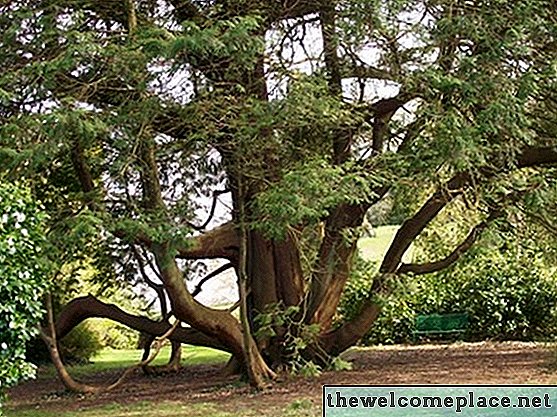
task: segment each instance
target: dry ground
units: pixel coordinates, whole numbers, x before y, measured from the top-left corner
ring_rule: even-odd
[[[345,358],[353,362],[353,370],[338,372],[325,372],[316,378],[287,378],[275,384],[264,392],[252,392],[249,387],[233,378],[222,377],[221,366],[207,365],[189,367],[176,374],[153,377],[136,374],[119,390],[94,397],[77,397],[64,394],[61,384],[53,378],[43,378],[25,383],[10,391],[10,408],[27,409],[38,407],[42,410],[77,410],[110,403],[128,404],[139,401],[161,400],[215,403],[231,411],[249,408],[263,411],[267,408],[303,399],[320,404],[322,384],[546,384],[557,384],[557,371],[555,367],[557,347],[552,345],[506,342],[502,343],[489,343],[413,346],[399,346],[352,350],[346,353]],[[119,372],[108,371],[87,378],[87,382],[104,383],[115,378]]]

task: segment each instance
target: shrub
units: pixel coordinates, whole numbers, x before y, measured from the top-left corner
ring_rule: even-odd
[[[138,332],[118,323],[105,319],[96,319],[90,323],[90,327],[95,333],[98,336],[101,347],[106,347],[114,349],[136,349],[138,345],[139,336]]]
[[[404,276],[395,278],[390,284],[393,290],[390,295],[379,300],[382,305],[382,312],[376,323],[361,342],[367,345],[411,342],[414,319],[419,314],[466,312],[470,317],[470,326],[463,339],[473,341],[490,339],[534,341],[554,339],[557,332],[557,276],[544,262],[539,249],[534,249],[526,243],[518,242],[514,247],[503,250],[496,248],[478,248],[469,253],[462,261],[442,272],[421,276]],[[372,277],[376,272],[376,267],[368,262],[360,260],[355,263],[355,267],[340,304],[341,317],[350,318],[355,315],[368,292]]]
[[[40,207],[26,188],[11,184],[0,182],[0,301],[0,372],[0,408],[5,388],[13,385],[22,379],[34,376],[34,368],[27,360],[25,353],[26,343],[37,333],[36,327],[43,313],[41,299],[47,285],[49,274],[49,265],[45,258],[44,218]]]
[[[74,329],[60,341],[60,352],[66,364],[86,363],[90,361],[90,359],[102,349],[102,345],[98,337],[97,333],[92,330],[88,325],[88,323],[82,323]]]
[[[74,329],[62,339],[58,341],[60,354],[65,364],[81,364],[88,363],[92,357],[96,355],[103,347],[99,339],[97,332],[91,329],[89,323],[82,323]],[[50,363],[51,361],[50,355],[48,350],[41,338],[37,337],[30,341],[27,346],[27,356],[29,360],[36,365]]]

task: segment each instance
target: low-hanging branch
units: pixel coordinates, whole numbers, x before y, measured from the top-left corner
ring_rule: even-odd
[[[171,326],[167,330],[155,343],[155,348],[148,357],[136,364],[126,369],[116,381],[106,386],[96,386],[85,384],[75,380],[69,373],[66,368],[59,353],[55,326],[53,316],[52,300],[49,293],[46,300],[48,327],[48,331],[39,326],[39,332],[49,351],[53,362],[63,384],[69,391],[81,393],[96,394],[113,390],[122,385],[129,376],[139,368],[148,366],[158,355],[165,341],[173,334],[180,324],[178,320]]]
[[[61,339],[80,323],[89,318],[104,318],[109,319],[124,325],[134,330],[156,336],[160,336],[166,332],[171,327],[168,323],[152,320],[148,318],[134,315],[127,313],[115,305],[104,303],[91,295],[84,297],[80,297],[73,300],[64,307],[56,322],[56,336]],[[169,339],[181,343],[209,347],[229,352],[229,348],[213,338],[193,328],[187,327],[178,327],[172,334]]]
[[[178,248],[178,257],[185,259],[199,259],[203,258],[207,259],[222,258],[235,262],[238,256],[239,240],[238,232],[233,222],[229,222],[203,233],[188,240],[188,246],[184,247]]]

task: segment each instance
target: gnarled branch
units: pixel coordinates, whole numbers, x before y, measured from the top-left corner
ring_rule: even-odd
[[[145,317],[133,315],[124,311],[115,305],[105,303],[91,295],[84,297],[76,298],[66,305],[58,317],[56,324],[56,335],[61,339],[80,323],[89,318],[104,318],[112,320],[124,325],[132,329],[152,335],[159,336],[163,335],[170,327],[169,323],[155,321]],[[209,347],[229,352],[229,348],[213,338],[195,329],[191,328],[178,327],[169,338],[172,341],[176,341],[182,343]]]

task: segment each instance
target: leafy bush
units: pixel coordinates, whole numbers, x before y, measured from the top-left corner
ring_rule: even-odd
[[[96,354],[102,349],[102,345],[98,337],[97,333],[91,330],[87,323],[82,323],[74,329],[60,341],[60,352],[66,364],[87,363]]]
[[[82,323],[71,331],[67,336],[58,341],[60,354],[65,364],[81,364],[88,363],[93,356],[99,352],[103,347],[99,339],[97,332],[91,329],[89,323]],[[27,357],[29,361],[37,365],[51,363],[50,353],[41,338],[36,337],[27,344]]]
[[[41,299],[47,284],[49,273],[49,268],[44,255],[44,219],[40,206],[33,198],[28,190],[19,186],[0,182],[0,301],[0,372],[0,407],[4,389],[23,379],[34,376],[34,368],[27,360],[25,353],[25,345],[36,333],[36,326],[43,314]]]
[[[106,347],[114,349],[136,349],[138,345],[139,333],[125,326],[107,319],[97,319],[90,323],[89,325],[91,329],[97,336],[102,347]]]
[[[506,240],[503,250],[499,247],[477,248],[453,267],[439,273],[422,276],[408,276],[398,277],[390,283],[393,290],[390,296],[381,299],[382,312],[376,323],[361,343],[368,344],[386,344],[410,342],[412,338],[413,323],[416,315],[423,314],[466,312],[470,317],[470,326],[463,339],[470,341],[491,339],[535,341],[540,340],[554,340],[557,329],[557,274],[545,264],[540,249],[518,240]],[[343,317],[350,318],[354,316],[369,290],[371,279],[377,268],[359,259],[341,302],[340,311]]]

